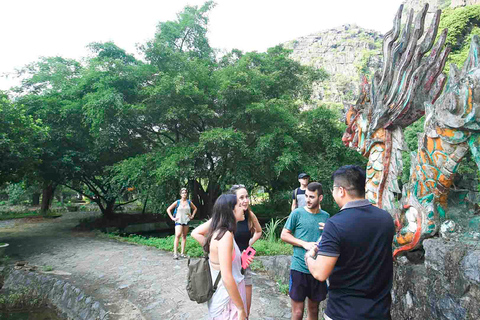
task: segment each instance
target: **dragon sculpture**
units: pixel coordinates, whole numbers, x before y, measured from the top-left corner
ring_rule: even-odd
[[[480,159],[480,69],[478,63],[479,39],[475,36],[472,40],[469,55],[461,71],[451,65],[448,81],[443,69],[450,50],[445,45],[447,30],[443,30],[437,40],[437,33],[441,11],[437,11],[428,29],[424,30],[425,17],[428,9],[428,4],[413,19],[414,13],[410,10],[406,23],[401,31],[402,4],[399,9],[394,20],[394,28],[385,35],[383,45],[383,65],[381,71],[375,72],[370,84],[365,78],[361,86],[361,93],[355,105],[347,105],[346,120],[347,128],[342,139],[345,145],[355,149],[368,159],[367,167],[366,198],[375,205],[389,211],[394,219],[397,231],[394,241],[394,256],[418,248],[425,239],[438,233],[441,219],[446,216],[448,194],[460,162],[470,149],[475,159]],[[400,191],[398,179],[403,169],[402,154],[406,149],[402,130],[425,114],[425,132],[418,135],[418,151],[411,153],[410,181]]]

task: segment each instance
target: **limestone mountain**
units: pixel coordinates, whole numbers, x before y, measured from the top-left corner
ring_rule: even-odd
[[[329,74],[330,78],[326,81],[320,84],[314,85],[314,92],[313,96],[314,100],[322,100],[322,102],[331,102],[340,103],[343,101],[352,101],[358,92],[358,86],[363,75],[370,75],[372,71],[380,66],[381,62],[380,54],[383,35],[377,31],[364,29],[355,25],[345,25],[340,27],[327,30],[312,34],[284,43],[284,47],[293,50],[291,57],[303,64],[313,66],[318,68],[322,68]]]

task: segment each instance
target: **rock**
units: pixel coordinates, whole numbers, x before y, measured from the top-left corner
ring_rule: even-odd
[[[456,231],[456,223],[452,220],[447,220],[441,224],[440,229],[440,235],[444,238],[451,238],[453,233]]]
[[[363,74],[381,66],[380,51],[382,35],[376,31],[364,29],[354,25],[345,25],[340,27],[322,31],[284,43],[284,47],[293,50],[291,57],[302,64],[324,69],[330,76],[329,82],[314,85],[313,99],[333,102],[352,101],[358,93],[358,85]]]

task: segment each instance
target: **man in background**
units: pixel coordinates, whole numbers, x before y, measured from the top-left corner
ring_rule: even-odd
[[[322,185],[317,182],[313,182],[307,185],[305,194],[306,200],[306,206],[298,208],[292,211],[281,233],[281,239],[286,242],[293,245],[294,253],[291,261],[291,265],[289,287],[289,295],[291,299],[292,311],[292,320],[300,320],[303,318],[305,299],[308,298],[307,311],[307,319],[312,320],[318,320],[319,307],[319,303],[326,298],[327,290],[326,283],[316,280],[310,273],[305,263],[304,257],[306,252],[312,247],[316,247],[316,243],[321,235],[324,224],[330,215],[319,207],[323,197],[323,192]]]
[[[389,213],[372,205],[365,197],[365,173],[360,167],[350,165],[339,168],[333,175],[333,183],[332,195],[341,210],[326,222],[320,244],[305,254],[305,261],[311,274],[318,280],[324,281],[329,277],[329,297],[325,314],[326,320],[351,319],[359,320],[368,319],[390,319],[391,295],[393,272],[392,242],[395,231],[393,220]]]
[[[295,189],[293,192],[292,200],[293,199],[291,207],[291,212],[295,210],[297,208],[301,208],[305,206],[306,206],[305,193],[306,190],[310,180],[310,176],[308,174],[304,173],[300,173],[298,176],[298,180],[300,184],[300,187]]]

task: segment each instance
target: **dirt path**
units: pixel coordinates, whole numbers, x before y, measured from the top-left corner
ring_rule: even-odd
[[[173,260],[171,253],[152,248],[109,240],[90,232],[79,232],[71,231],[80,219],[94,215],[93,213],[66,213],[60,218],[50,220],[30,219],[13,220],[0,222],[0,241],[10,243],[6,253],[12,261],[25,260],[32,264],[43,266],[52,266],[54,270],[67,272],[71,274],[65,277],[68,281],[103,303],[109,312],[110,319],[160,319],[164,320],[177,319],[191,320],[206,319],[207,309],[205,304],[199,305],[189,300],[185,290],[187,269],[186,260]],[[276,283],[263,274],[257,274],[254,278],[254,288],[251,320],[260,319],[289,319],[291,315],[289,298],[278,291]]]

